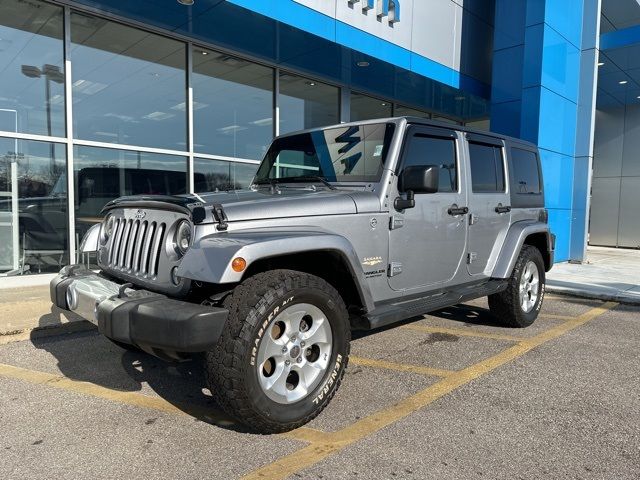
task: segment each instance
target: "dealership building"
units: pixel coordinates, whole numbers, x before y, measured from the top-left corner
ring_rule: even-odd
[[[247,188],[271,140],[278,134],[343,122],[404,115],[418,116],[523,138],[540,146],[550,227],[557,236],[556,261],[584,261],[587,244],[640,249],[640,2],[636,0],[0,0],[0,276],[57,271],[62,264],[76,261],[78,244],[87,228],[99,221],[102,205],[117,196],[135,194],[171,194]]]

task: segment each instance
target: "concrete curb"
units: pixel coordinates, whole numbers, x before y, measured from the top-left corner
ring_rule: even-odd
[[[640,305],[640,296],[635,294],[628,294],[623,291],[619,291],[602,288],[587,288],[583,285],[575,286],[568,284],[559,285],[551,281],[547,281],[546,288],[547,292],[588,299],[594,299],[606,301],[612,301],[627,305]]]

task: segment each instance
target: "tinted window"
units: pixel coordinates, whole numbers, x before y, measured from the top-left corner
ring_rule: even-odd
[[[472,189],[474,193],[491,192],[505,192],[505,183],[502,153],[501,147],[469,142],[470,161],[472,182]]]
[[[511,148],[513,171],[513,182],[515,185],[515,193],[528,194],[537,194],[541,193],[540,176],[538,165],[537,155],[533,152],[516,148]]]
[[[457,175],[455,141],[453,138],[448,138],[434,137],[421,134],[416,134],[411,139],[408,144],[406,156],[404,162],[404,167],[412,166],[431,165],[435,165],[440,168],[439,183],[439,193],[457,191]]]

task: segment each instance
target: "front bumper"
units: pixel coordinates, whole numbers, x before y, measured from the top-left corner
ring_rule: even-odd
[[[130,284],[121,285],[77,265],[63,267],[59,274],[50,283],[51,301],[60,308],[72,311],[89,321],[97,325],[100,332],[113,340],[137,346],[150,353],[165,357],[178,357],[177,353],[206,351],[215,345],[224,327],[228,313],[226,309],[199,305],[169,298],[163,295],[143,290],[134,290]]]

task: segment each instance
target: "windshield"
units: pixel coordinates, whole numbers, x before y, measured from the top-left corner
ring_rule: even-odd
[[[308,177],[317,177],[332,182],[376,182],[380,180],[385,161],[394,130],[395,124],[382,123],[357,126],[348,126],[315,131],[276,139],[271,146],[257,172],[254,183],[258,184],[271,182],[280,179],[284,180]]]

